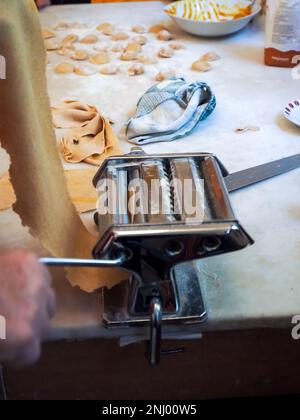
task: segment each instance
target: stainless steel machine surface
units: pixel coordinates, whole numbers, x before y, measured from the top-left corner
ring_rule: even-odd
[[[186,262],[239,250],[253,244],[253,240],[242,227],[236,218],[230,205],[229,192],[239,189],[299,167],[300,163],[300,154],[229,175],[222,163],[213,155],[208,153],[147,155],[139,148],[134,147],[128,155],[109,158],[101,166],[94,179],[94,185],[99,193],[98,207],[95,216],[95,221],[98,226],[99,240],[93,251],[94,260],[42,259],[45,264],[60,265],[119,266],[130,273],[130,279],[109,290],[103,290],[103,323],[108,328],[150,325],[149,357],[152,365],[158,363],[160,357],[161,323],[191,324],[200,323],[206,321],[206,312],[198,278],[193,265],[187,265],[188,276],[176,276],[176,266]]]

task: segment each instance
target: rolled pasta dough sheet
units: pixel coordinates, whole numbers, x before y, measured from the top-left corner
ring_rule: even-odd
[[[86,230],[70,199],[62,166],[57,149],[46,85],[45,66],[46,59],[38,12],[33,0],[1,0],[0,17],[0,53],[6,59],[6,80],[0,80],[0,139],[2,146],[10,155],[11,163],[9,171],[11,180],[16,196],[16,202],[12,208],[20,216],[23,224],[29,227],[32,233],[53,256],[66,257],[91,258],[92,249],[97,239]],[[67,276],[71,284],[89,293],[102,286],[112,287],[128,276],[124,271],[115,269],[79,268],[67,268]]]
[[[96,189],[93,186],[92,181],[95,174],[95,169],[77,169],[75,170],[66,170],[64,171],[67,182],[68,191],[72,202],[75,206],[78,213],[85,213],[96,209],[97,201],[98,197]],[[7,209],[12,207],[16,200],[14,190],[9,178],[9,173],[7,172],[2,176],[0,176],[0,211]]]

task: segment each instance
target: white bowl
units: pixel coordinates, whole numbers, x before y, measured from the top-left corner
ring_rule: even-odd
[[[255,3],[252,7],[253,11],[250,15],[243,17],[238,19],[221,22],[209,22],[197,21],[169,14],[168,10],[174,6],[174,3],[171,3],[164,8],[165,13],[175,21],[178,25],[181,28],[185,31],[192,34],[205,37],[218,37],[228,35],[236,32],[240,30],[246,26],[261,10],[261,6]],[[180,1],[183,2],[184,0]]]
[[[298,100],[294,100],[289,102],[286,106],[283,112],[284,112],[284,116],[290,121],[296,125],[300,127],[300,99]]]

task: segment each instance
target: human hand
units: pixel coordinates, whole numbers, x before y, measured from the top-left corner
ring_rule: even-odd
[[[21,366],[34,363],[40,357],[41,341],[50,328],[50,318],[54,315],[55,309],[55,298],[53,290],[51,288],[51,279],[50,274],[46,268],[40,264],[34,255],[25,251],[11,251],[0,254],[0,315],[4,317],[6,321],[6,340],[0,340],[0,362],[8,362],[18,366]]]
[[[51,0],[35,0],[36,4],[38,8],[41,8],[51,5]]]

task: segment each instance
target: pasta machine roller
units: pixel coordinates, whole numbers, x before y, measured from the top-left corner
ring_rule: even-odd
[[[99,240],[94,249],[93,254],[95,260],[113,260],[121,255],[126,256],[121,266],[130,273],[130,279],[111,290],[103,290],[103,321],[108,328],[135,326],[152,324],[152,363],[157,363],[159,356],[157,340],[161,323],[191,324],[205,321],[206,314],[195,264],[186,264],[187,276],[177,275],[176,266],[186,262],[242,249],[253,242],[237,220],[231,207],[224,179],[229,174],[216,157],[207,153],[146,155],[140,148],[133,148],[129,155],[107,159],[94,178],[94,185],[99,191],[98,209],[95,219],[98,225]]]
[[[134,147],[129,154],[106,159],[95,176],[93,182],[99,193],[95,221],[98,227],[99,239],[93,251],[94,259],[88,260],[56,259],[41,259],[45,264],[54,265],[117,266],[128,272],[128,280],[121,283],[110,290],[103,289],[103,323],[108,328],[123,328],[142,326],[150,326],[150,338],[148,342],[148,354],[152,365],[158,363],[161,353],[160,348],[161,330],[162,324],[180,324],[184,325],[200,323],[206,321],[206,312],[200,288],[199,278],[194,260],[240,250],[254,243],[252,239],[243,228],[235,216],[230,203],[229,192],[233,191],[296,168],[300,166],[300,154],[229,175],[220,161],[211,153],[173,154],[146,155],[139,147]]]

